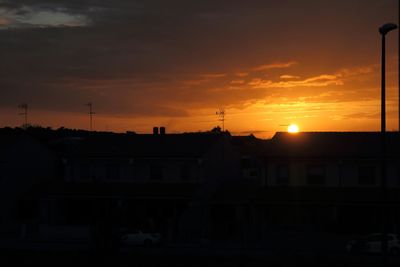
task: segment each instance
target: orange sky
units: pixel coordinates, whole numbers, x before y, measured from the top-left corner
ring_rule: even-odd
[[[2,62],[0,81],[0,126],[18,126],[24,121],[16,106],[24,101],[29,104],[29,123],[45,126],[88,129],[89,125],[86,103],[92,101],[95,113],[94,126],[95,130],[150,132],[153,126],[165,126],[168,132],[205,131],[219,124],[215,111],[222,107],[226,110],[226,128],[233,134],[252,134],[266,138],[278,131],[285,131],[289,123],[297,123],[302,131],[378,131],[380,127],[380,39],[377,28],[385,22],[397,22],[398,0],[337,1],[247,1],[204,1],[200,4],[174,1],[167,5],[161,1],[154,1],[150,4],[132,1],[123,1],[112,5],[101,0],[88,3],[36,1],[34,5],[28,0],[15,5],[8,1],[0,5],[0,47]],[[397,119],[397,49],[398,31],[387,34],[387,130],[398,130]]]

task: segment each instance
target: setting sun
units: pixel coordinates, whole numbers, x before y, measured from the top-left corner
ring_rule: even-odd
[[[153,127],[166,126],[167,133],[208,132],[217,125],[237,136],[253,134],[258,138],[269,139],[277,132],[293,133],[300,132],[317,132],[378,131],[381,123],[380,116],[381,97],[379,87],[381,72],[380,55],[382,46],[378,29],[384,23],[398,21],[398,0],[365,1],[329,1],[330,8],[326,7],[326,1],[238,1],[230,5],[217,5],[212,1],[184,1],[166,6],[164,0],[140,1],[140,9],[135,1],[114,1],[110,4],[102,4],[106,0],[86,1],[70,1],[20,0],[0,0],[0,39],[2,67],[0,78],[0,127],[21,127],[26,124],[55,128],[65,128],[124,133],[128,131],[140,134],[152,133]],[[385,52],[387,129],[398,129],[398,66],[397,32],[389,32]],[[224,108],[224,127],[220,116],[214,113]],[[102,11],[83,12],[97,8]],[[92,102],[92,112],[87,104]],[[302,27],[292,27],[300,23]]]
[[[288,132],[291,133],[298,133],[299,131],[299,127],[295,124],[290,124],[288,127]]]

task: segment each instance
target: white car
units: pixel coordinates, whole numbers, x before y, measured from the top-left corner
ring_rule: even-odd
[[[130,246],[150,246],[158,244],[161,242],[161,234],[157,233],[145,233],[139,230],[135,230],[128,233],[124,234],[121,236],[121,240],[122,244]]]
[[[348,242],[346,248],[349,253],[382,253],[382,233],[375,233],[366,236],[357,240],[352,240]],[[391,254],[400,254],[400,239],[399,235],[389,233],[387,234],[388,246],[388,252]]]

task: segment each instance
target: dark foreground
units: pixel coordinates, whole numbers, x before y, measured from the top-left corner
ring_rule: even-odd
[[[154,248],[132,248],[116,251],[70,250],[72,249],[60,250],[4,249],[0,251],[1,266],[58,266],[62,267],[83,266],[141,266],[145,267],[154,266],[194,266],[198,267],[211,266],[301,266],[400,266],[400,257],[396,256],[388,256],[386,260],[380,255],[358,255],[304,252],[294,251],[278,251],[255,248],[177,247],[156,247]]]

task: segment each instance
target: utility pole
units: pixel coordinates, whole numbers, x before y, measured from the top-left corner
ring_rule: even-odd
[[[92,131],[93,127],[93,115],[97,113],[93,112],[92,107],[92,102],[90,102],[86,104],[89,108],[89,112],[88,115],[89,113],[90,123],[90,131]]]
[[[28,126],[28,105],[27,103],[23,103],[19,105],[18,104],[18,108],[22,110],[22,112],[18,114],[21,115],[25,116],[24,117],[24,125],[23,123],[22,127],[25,128]]]

